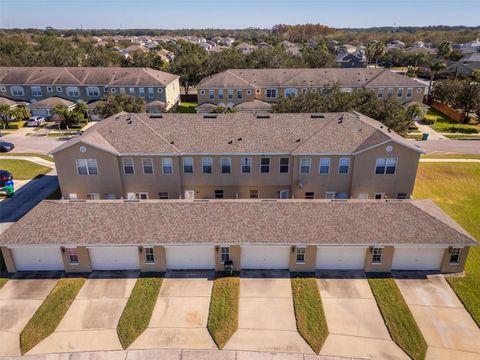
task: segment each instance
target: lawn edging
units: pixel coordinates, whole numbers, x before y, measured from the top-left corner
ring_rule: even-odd
[[[86,280],[84,277],[76,277],[74,278],[64,278],[60,279],[22,331],[20,335],[20,344],[22,356],[23,355],[51,334],[53,333],[74,300]]]
[[[427,348],[427,344],[416,322],[395,281],[389,274],[372,274],[368,276],[368,281],[388,330],[393,341],[410,357],[415,360],[421,360],[425,359]]]
[[[222,349],[238,328],[239,305],[240,289],[240,278],[236,276],[227,277],[219,276],[214,280],[212,292],[207,327],[209,332],[219,349]]]
[[[297,328],[298,332],[318,355],[329,333],[326,319],[316,278],[314,277],[291,277],[292,292]]]
[[[159,276],[145,274],[138,278],[128,300],[117,325],[117,334],[122,347],[125,349],[146,330],[149,324],[159,293],[163,281],[163,277]]]

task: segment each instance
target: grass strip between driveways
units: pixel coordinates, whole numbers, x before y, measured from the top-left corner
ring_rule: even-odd
[[[30,161],[25,160],[9,159],[0,159],[0,168],[3,170],[8,170],[13,176],[13,180],[27,180],[32,179],[45,174],[53,170],[49,167],[43,166]]]
[[[51,334],[53,333],[74,300],[76,296],[86,280],[85,278],[63,278],[58,281],[56,285],[22,331],[20,335],[20,343],[22,355],[27,352]]]
[[[47,161],[54,162],[54,161],[53,157],[48,155],[37,153],[15,153],[9,152],[11,153],[1,153],[0,156],[20,156],[37,157],[43,159]]]
[[[208,319],[207,328],[218,348],[222,349],[238,328],[239,297],[240,287],[240,277],[220,277],[214,280],[213,286]]]
[[[317,282],[315,278],[301,277],[296,277],[291,279],[292,290],[297,329],[300,334],[315,352],[319,353],[328,335],[328,328],[318,287]]]
[[[146,276],[138,278],[122,314],[117,327],[117,333],[123,348],[125,349],[140,335],[147,329],[156,303],[163,279],[162,277]]]
[[[417,360],[425,359],[427,348],[427,344],[420,330],[394,279],[389,276],[384,278],[369,278],[368,281],[380,310],[388,330],[394,342],[409,355],[412,359]]]

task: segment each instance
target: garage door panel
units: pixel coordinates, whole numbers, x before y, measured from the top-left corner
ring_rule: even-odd
[[[443,259],[444,249],[442,248],[395,248],[392,265],[392,270],[439,270]]]
[[[166,247],[166,255],[167,269],[178,270],[210,270],[215,268],[215,251],[213,246],[173,246],[171,247]]]
[[[89,248],[90,259],[93,270],[135,270],[139,269],[139,256],[137,247],[100,247],[96,248]]]
[[[17,271],[53,271],[64,270],[64,266],[60,249],[59,247],[37,247],[33,248],[12,248],[12,255]]]
[[[316,269],[323,269],[356,270],[363,270],[364,268],[365,259],[367,247],[350,247],[328,246],[319,246],[317,249]]]
[[[241,248],[241,269],[289,269],[290,265],[290,247],[269,246],[265,247],[257,246],[247,246]]]

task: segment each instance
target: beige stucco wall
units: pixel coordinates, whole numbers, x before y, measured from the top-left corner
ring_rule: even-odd
[[[241,257],[241,247],[238,245],[230,245],[230,260],[233,261],[233,267],[234,271],[240,271],[241,269],[241,263],[240,265]],[[215,270],[218,271],[224,271],[224,265],[221,261],[221,246],[217,245],[218,246],[215,246],[213,251],[215,252]]]
[[[443,273],[448,273],[463,272],[470,248],[471,247],[464,247],[461,252],[459,264],[450,264],[449,259],[450,261],[450,254],[448,248],[445,249],[444,255],[441,266],[441,270],[439,270]]]
[[[1,247],[1,250],[3,258],[4,259],[6,268],[8,273],[12,273],[16,272],[16,269],[12,254],[10,249],[6,247]]]
[[[379,192],[385,193],[388,198],[396,198],[398,193],[402,192],[407,193],[408,198],[413,192],[420,154],[413,150],[392,142],[389,143],[381,145],[357,155],[355,161],[353,169],[351,196],[357,199],[361,193],[367,193],[369,198],[374,198],[374,193]],[[395,174],[383,175],[375,175],[376,158],[397,158],[397,165]],[[389,152],[385,151],[389,145],[393,149]]]
[[[316,267],[317,246],[306,246],[305,255],[305,263],[296,263],[296,251],[292,251],[290,248],[290,271],[295,272],[314,272]]]
[[[91,272],[92,270],[89,253],[88,249],[84,246],[76,246],[79,263],[77,264],[70,264],[69,262],[68,255],[67,251],[62,251],[62,258],[66,272]]]
[[[162,246],[153,246],[155,263],[151,264],[145,262],[145,250],[139,251],[138,252],[140,268],[140,272],[166,272],[166,257],[165,248]]]
[[[373,253],[368,248],[367,250],[364,268],[364,272],[390,272],[392,264],[394,252],[394,246],[386,246],[383,248],[382,263],[372,263],[372,259]]]
[[[215,94],[214,99],[210,99],[209,90],[211,89],[206,89],[200,88],[202,89],[198,89],[197,98],[198,104],[209,103],[218,104],[222,102],[226,105],[229,103],[237,104],[248,101],[251,101],[255,99],[255,89],[237,88],[234,89],[234,94],[233,99],[228,99],[228,89],[223,89],[223,99],[219,99],[218,96],[219,89],[213,89]],[[243,94],[243,98],[238,100],[237,94],[237,90],[242,90]],[[202,90],[206,93],[202,95]],[[250,89],[250,95],[247,94]]]
[[[179,79],[176,79],[166,87],[164,92],[165,100],[160,100],[162,101],[166,101],[167,106],[167,110],[171,109],[174,106],[180,101],[180,86]]]

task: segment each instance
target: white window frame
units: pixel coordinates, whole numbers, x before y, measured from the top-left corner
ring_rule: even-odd
[[[10,92],[12,96],[25,96],[25,91],[23,87],[24,86],[11,86],[10,88]]]
[[[96,159],[75,159],[77,171],[77,175],[86,176],[95,176],[99,174],[98,168],[98,164]],[[86,169],[86,173],[84,174],[80,173],[80,168],[84,168]],[[90,169],[94,167],[95,167],[96,171],[96,173],[92,173]],[[92,166],[93,162],[95,166]]]
[[[150,88],[147,88],[147,89],[148,98],[152,98],[151,99],[155,97],[155,95],[154,88],[148,87]]]
[[[151,158],[142,158],[142,164],[143,174],[148,175],[153,175],[154,173],[153,159]],[[147,172],[146,173],[145,168],[147,168],[149,167],[151,168],[151,172]],[[150,164],[146,164],[146,160],[148,162],[149,160]]]
[[[162,169],[162,173],[165,175],[173,175],[173,159],[171,158],[161,158]],[[170,172],[164,170],[166,170],[167,169],[170,168]]]
[[[78,251],[76,247],[66,247],[65,249],[65,253],[66,252],[69,265],[77,265],[80,263],[78,255]]]
[[[56,86],[55,89],[55,91],[60,93],[63,92],[63,88],[60,86]]]
[[[296,264],[305,264],[306,256],[306,247],[304,246],[296,246],[295,250],[295,254]],[[301,258],[302,256],[303,258],[303,260],[299,260],[299,254]]]
[[[232,167],[231,158],[227,158],[225,157],[220,159],[221,171],[222,174],[231,174],[232,172]],[[228,166],[229,172],[224,172],[224,167]],[[226,163],[224,166],[224,161],[228,162],[228,165]]]
[[[94,200],[99,200],[100,198],[100,193],[87,193],[87,199]]]
[[[331,158],[323,157],[319,159],[319,174],[324,175],[326,175],[330,173],[331,163]],[[322,167],[327,167],[327,171],[326,172],[322,172]],[[325,165],[324,163],[322,166],[322,161],[326,161],[328,164]]]
[[[214,100],[215,98],[215,91],[214,89],[210,89],[209,92],[209,98],[210,100]]]
[[[397,91],[397,98],[403,98],[403,96],[404,88],[398,88]]]
[[[141,200],[148,200],[149,198],[148,192],[139,192],[135,194],[136,199]]]
[[[230,260],[230,246],[221,246],[220,253],[221,258],[221,263],[224,264],[225,262]]]
[[[200,91],[200,95],[202,95],[202,96],[206,94],[204,93],[206,93],[204,89],[203,89],[201,90]]]
[[[279,160],[279,173],[284,174],[288,174],[290,169],[290,158],[286,157],[281,157]],[[284,168],[285,166],[287,167],[287,171],[286,172],[282,172],[281,170],[283,165]],[[288,163],[285,165],[286,164],[282,164],[282,159],[286,159]]]
[[[336,195],[336,192],[334,191],[328,191],[326,192],[325,193],[325,199],[335,199]]]
[[[406,97],[407,99],[412,98],[413,94],[413,88],[407,88]]]
[[[461,261],[462,250],[464,249],[460,248],[452,248],[449,255],[449,265],[459,265]],[[459,258],[455,261],[452,261],[452,257],[454,257],[455,256]]]
[[[135,95],[136,94],[135,89],[134,87],[130,87],[129,90],[129,94],[131,95]]]
[[[393,97],[394,88],[387,88],[387,98],[392,97]]]
[[[385,195],[385,192],[375,192],[374,194],[374,198],[375,200],[380,200],[384,199]],[[377,195],[380,195],[380,197],[381,198],[377,199]]]
[[[278,95],[278,89],[276,88],[269,88],[265,89],[265,98],[268,99],[276,99]]]
[[[202,157],[202,173],[205,174],[212,174],[213,172],[213,161],[212,157]],[[205,171],[205,167],[210,167],[210,171],[208,172]]]
[[[53,86],[48,86],[46,87],[47,91],[48,92],[53,92]]]
[[[223,90],[224,89],[218,89],[217,91],[217,95],[218,99],[224,99]]]
[[[123,171],[125,175],[134,175],[135,173],[135,169],[134,162],[133,158],[129,157],[130,158],[122,158],[122,163]],[[126,169],[127,167],[131,167],[132,168],[132,172],[131,173],[127,173]],[[130,162],[131,160],[131,164],[127,164],[127,162]]]
[[[304,195],[304,199],[308,200],[312,200],[315,199],[315,192],[313,191],[306,191]]]
[[[162,191],[158,193],[158,195],[159,199],[160,199],[164,200],[169,199],[169,193],[164,191]],[[165,195],[160,195],[162,194],[166,194],[166,198]]]
[[[238,100],[242,100],[243,98],[243,90],[239,89],[238,88],[236,92],[237,98]]]
[[[126,88],[122,87],[120,88],[119,89],[119,93],[122,94],[126,94]]]
[[[377,96],[379,99],[383,99],[384,97],[384,88],[379,88],[377,94]]]
[[[140,97],[145,98],[145,88],[143,87],[139,87],[138,90],[139,95],[138,96]]]
[[[271,158],[269,157],[261,157],[260,160],[260,173],[263,174],[268,174],[270,173],[271,165]],[[265,165],[268,169],[269,170],[265,172],[264,173],[263,168]],[[268,160],[268,164],[262,164],[263,159],[264,160]]]
[[[182,159],[182,163],[183,173],[186,174],[193,174],[194,172],[194,162],[193,157],[185,157]],[[191,167],[191,171],[186,171],[185,168],[187,167]],[[191,164],[186,164],[187,161],[191,161]]]
[[[227,96],[228,100],[233,100],[234,98],[234,90],[232,89],[227,89]]]
[[[252,95],[252,90],[248,89],[246,92],[246,93],[248,96]]]
[[[116,88],[110,88],[110,92],[113,94],[116,93],[117,89],[116,91]]]
[[[144,254],[145,264],[146,264],[150,265],[155,264],[155,256],[154,247],[152,246],[145,246],[144,249]],[[150,261],[149,256],[151,256],[151,260]],[[151,253],[148,252],[152,251],[151,252]]]
[[[375,169],[375,175],[393,175],[396,173],[396,169],[398,165],[398,159],[396,158],[376,158]],[[383,172],[381,173],[377,173],[377,168],[382,168],[383,166]],[[393,172],[387,172],[388,168],[392,168],[393,166]],[[379,163],[383,162],[383,164]]]
[[[350,157],[340,157],[339,160],[338,173],[341,174],[349,174],[350,170],[351,160],[350,162]],[[347,171],[345,172],[341,172],[341,168],[346,166],[347,167]],[[348,164],[346,165],[342,165],[342,161],[344,160],[348,162]]]
[[[248,157],[242,157],[240,160],[240,169],[242,174],[251,174],[252,172],[252,158]],[[246,170],[247,170],[248,167],[248,171],[243,171]]]
[[[301,174],[310,174],[311,172],[311,158],[309,157],[302,157],[301,159],[300,157],[299,172]],[[303,168],[305,167],[305,168],[308,166],[308,172],[305,172]],[[307,164],[303,164],[304,161],[308,162],[308,165]]]
[[[283,189],[285,190],[279,190],[279,199],[288,199],[289,197],[289,190],[287,189]]]
[[[157,88],[157,92],[160,94],[163,93],[163,88]],[[175,89],[175,84],[173,84],[173,88]]]
[[[259,190],[257,189],[250,189],[249,192],[249,198],[252,199],[259,199]],[[256,196],[251,196],[255,194],[256,192]]]
[[[99,97],[101,96],[99,87],[95,87],[91,86],[92,87],[86,87],[86,96],[89,97]]]
[[[372,258],[371,263],[374,264],[382,264],[383,260],[383,247],[373,247],[372,252]]]
[[[79,97],[80,95],[80,89],[78,87],[74,86],[69,86],[71,87],[66,87],[66,92],[67,96],[72,97]]]
[[[41,86],[31,86],[31,89],[32,97],[42,97],[42,90]]]

